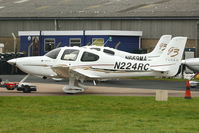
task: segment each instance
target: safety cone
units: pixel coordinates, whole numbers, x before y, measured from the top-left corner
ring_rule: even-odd
[[[183,98],[188,99],[193,99],[191,97],[190,84],[188,79],[186,82],[186,88],[185,97]]]

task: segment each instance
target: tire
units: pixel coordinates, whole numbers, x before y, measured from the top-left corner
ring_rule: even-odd
[[[196,88],[196,86],[189,86],[192,88]]]
[[[31,91],[29,86],[24,86],[23,91],[23,93],[31,93]]]
[[[12,87],[14,88],[9,88],[7,85],[5,86],[7,90],[14,90],[16,88]]]

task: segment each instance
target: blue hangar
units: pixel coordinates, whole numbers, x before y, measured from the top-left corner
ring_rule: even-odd
[[[132,52],[140,48],[141,42],[142,31],[127,31],[105,30],[85,30],[83,31],[20,31],[19,30],[18,35],[20,38],[20,51],[25,53],[25,54],[29,56],[32,55],[36,56],[39,55],[43,55],[49,51],[55,48],[65,46],[79,46],[92,45],[105,46],[114,48],[117,46],[118,49],[123,51]]]

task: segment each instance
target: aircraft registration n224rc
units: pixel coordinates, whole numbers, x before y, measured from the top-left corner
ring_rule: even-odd
[[[171,40],[172,36],[170,35],[162,35],[160,39],[153,50],[149,53],[145,54],[140,54],[130,53],[107,47],[95,46],[85,46],[85,47],[90,49],[94,49],[98,51],[101,51],[108,54],[121,57],[126,59],[133,60],[146,61],[151,60],[155,58],[160,56],[166,48],[168,44]]]
[[[168,77],[175,76],[178,72],[186,42],[188,37],[174,37],[170,42],[160,57],[158,57],[151,61],[142,61],[130,60],[126,59],[116,56],[109,55],[102,52],[81,47],[63,47],[55,49],[49,52],[45,56],[29,57],[25,57],[9,60],[8,63],[15,65],[20,69],[25,72],[32,75],[49,77],[52,78],[69,78],[69,85],[67,85],[63,88],[64,92],[69,93],[76,93],[84,91],[84,87],[79,81],[87,79],[95,80],[99,79],[118,78],[130,77],[145,76],[161,76]]]

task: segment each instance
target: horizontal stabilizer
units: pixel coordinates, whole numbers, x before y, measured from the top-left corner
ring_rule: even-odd
[[[169,67],[170,66],[175,64],[170,64],[168,65],[163,65],[165,66],[157,65],[151,66],[150,69],[154,71],[162,72],[166,72],[170,70]]]
[[[151,68],[151,70],[159,72],[165,72],[169,71],[168,67],[167,69],[165,69],[161,67],[162,68]]]

